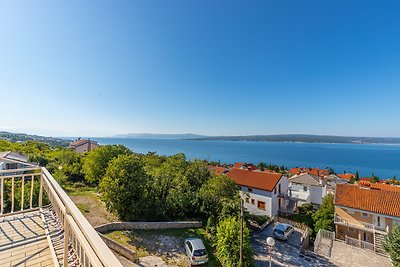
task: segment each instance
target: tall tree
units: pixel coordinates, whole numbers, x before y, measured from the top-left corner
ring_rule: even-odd
[[[104,175],[105,175],[108,163],[113,159],[121,155],[128,155],[133,153],[129,149],[124,146],[120,145],[106,145],[93,150],[88,153],[84,159],[83,162],[82,170],[84,174],[87,181],[91,183],[98,184],[101,180]]]
[[[111,161],[107,168],[106,173],[99,186],[102,197],[108,209],[118,214],[122,220],[130,221],[141,220],[146,212],[147,211],[148,197],[147,199],[148,193],[146,185],[148,178],[146,173],[143,168],[142,159],[135,155],[120,155]]]
[[[400,228],[399,224],[395,223],[392,230],[385,238],[382,243],[383,246],[385,250],[389,253],[393,266],[397,266],[396,267],[400,266]]]
[[[322,229],[330,231],[334,231],[335,230],[334,219],[334,213],[335,209],[334,204],[334,198],[333,194],[328,194],[323,198],[322,203],[318,210],[317,211],[313,216],[315,233],[318,233],[319,230]]]
[[[239,253],[240,249],[240,220],[235,217],[228,217],[220,222],[217,228],[216,239],[216,248],[217,256],[223,267],[224,266],[233,267],[240,266],[240,257]],[[250,244],[250,235],[247,227],[243,224],[243,258],[244,262],[243,266],[253,266],[253,252],[252,248]]]

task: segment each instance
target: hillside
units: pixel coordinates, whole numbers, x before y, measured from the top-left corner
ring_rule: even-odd
[[[62,138],[47,137],[35,135],[31,135],[20,133],[13,133],[2,131],[0,131],[0,139],[6,140],[14,142],[23,142],[32,140],[33,141],[38,141],[46,143],[53,147],[56,146],[67,147],[69,144],[70,140],[60,139]]]

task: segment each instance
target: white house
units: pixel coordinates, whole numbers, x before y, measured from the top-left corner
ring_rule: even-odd
[[[35,165],[33,164],[28,162],[28,156],[21,153],[17,153],[9,151],[4,151],[6,152],[0,152],[0,170],[4,170],[17,169],[30,167]]]
[[[234,168],[225,174],[234,181],[240,188],[240,194],[242,199],[244,199],[244,206],[249,213],[259,215],[266,215],[270,217],[277,215],[280,209],[286,209],[287,203],[288,181],[287,177],[281,174],[268,172],[246,170],[242,169]]]
[[[321,205],[323,197],[325,197],[327,193],[327,186],[325,181],[321,177],[306,173],[304,174],[292,176],[289,180],[289,195],[293,198],[298,199],[298,206],[307,203]]]

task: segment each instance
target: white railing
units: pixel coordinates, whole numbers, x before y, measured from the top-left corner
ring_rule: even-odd
[[[354,224],[346,221],[336,214],[335,213],[334,221],[335,223],[344,225],[350,227],[358,229],[365,230],[372,232],[379,232],[383,234],[386,234],[386,232],[379,229],[373,224],[367,223],[360,221],[359,222],[361,225]]]
[[[68,261],[69,251],[72,247],[79,259],[79,265],[86,267],[96,266],[122,267],[122,266],[110,249],[105,244],[95,230],[86,219],[65,192],[48,171],[44,168],[27,168],[24,169],[0,171],[0,216],[7,216],[41,209],[44,203],[44,191],[46,192],[49,201],[59,220],[63,224],[64,238],[62,266],[68,266]],[[11,196],[7,198],[5,194],[6,180],[7,182],[7,192],[11,192]],[[25,202],[28,195],[29,204]],[[38,193],[36,185],[40,188]],[[53,261],[57,265],[58,261]],[[29,184],[29,188],[25,187]]]
[[[374,244],[357,239],[346,236],[345,237],[345,243],[352,246],[358,247],[363,249],[367,249],[373,251],[375,251],[375,247]]]

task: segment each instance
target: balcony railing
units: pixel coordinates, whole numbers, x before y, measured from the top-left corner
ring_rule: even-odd
[[[48,171],[44,168],[27,168],[23,169],[0,171],[0,218],[8,223],[14,229],[13,221],[17,216],[28,217],[26,214],[40,214],[53,260],[54,266],[103,266],[118,267],[122,266],[110,249],[105,244],[100,237],[65,192]],[[15,246],[15,240],[9,238],[8,244],[0,243],[0,251],[6,251]],[[59,230],[56,234],[50,234],[49,226]],[[20,220],[23,225],[27,227],[29,231],[33,232],[24,222]],[[5,236],[8,238],[9,234],[3,231]]]
[[[372,232],[378,232],[384,234],[386,234],[386,232],[379,229],[373,224],[366,223],[361,221],[359,221],[360,225],[358,224],[351,223],[343,219],[339,216],[336,214],[335,213],[334,221],[336,224],[340,224],[346,226],[362,230]]]

